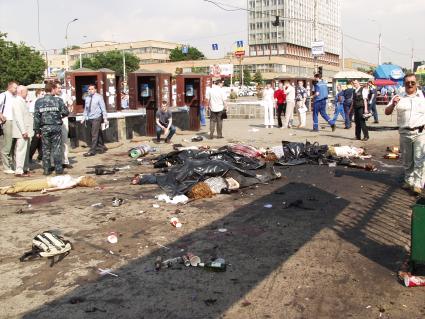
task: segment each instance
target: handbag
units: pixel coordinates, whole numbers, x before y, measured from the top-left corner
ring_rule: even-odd
[[[227,119],[228,118],[227,113],[228,112],[224,109],[222,112],[221,117],[222,121],[224,119]]]

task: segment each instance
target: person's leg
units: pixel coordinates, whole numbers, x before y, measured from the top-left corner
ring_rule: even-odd
[[[218,113],[217,116],[217,136],[218,138],[222,138],[223,137],[222,130],[222,122],[223,124],[222,113],[224,112],[216,112]]]
[[[305,127],[306,125],[306,117],[307,111],[304,109],[300,114],[300,127]]]
[[[361,129],[363,133],[363,137],[366,139],[369,139],[369,135],[368,130],[366,123],[366,121],[363,117],[362,115],[360,118]]]
[[[347,128],[347,129],[351,127],[350,114],[350,105],[346,104],[344,104],[344,108],[345,124],[345,128]]]
[[[215,128],[217,120],[217,112],[212,112],[211,110],[210,115],[210,138],[212,139],[214,135]]]
[[[346,119],[345,114],[344,107],[342,103],[339,103],[338,105],[339,115],[340,113],[342,117],[344,122],[345,122],[345,117]]]
[[[264,102],[263,109],[264,107],[264,126],[267,127],[268,127],[269,123],[269,110],[268,103]]]
[[[425,181],[425,163],[424,165],[425,159],[425,133],[420,133],[415,136],[413,143],[413,160],[414,164],[413,173],[413,183],[415,188],[423,189]]]
[[[46,175],[50,174],[51,162],[51,149],[50,136],[50,132],[46,129],[44,129],[41,134],[42,146],[42,151],[43,155],[42,160],[44,175]]]
[[[162,133],[162,128],[160,126],[156,125],[156,137],[157,137],[156,141],[159,142],[160,142],[160,137]]]
[[[273,127],[274,125],[274,107],[273,103],[270,103],[268,106],[269,121],[269,125]]]
[[[370,105],[369,111],[372,112],[374,118],[374,122],[377,123],[379,122],[378,114],[376,104],[376,102],[372,103]]]
[[[288,128],[290,124],[289,124],[291,119],[293,116],[294,109],[295,105],[295,102],[293,101],[288,101],[287,103],[286,110],[286,114],[283,126],[285,127],[283,128]]]
[[[410,136],[406,134],[400,134],[400,147],[402,162],[404,169],[404,182],[413,188],[415,182],[414,173],[414,150],[413,146],[414,144]]]
[[[362,109],[360,108],[355,108],[354,111],[354,115],[355,129],[355,133],[356,139],[361,139],[361,129],[360,118],[362,115]]]
[[[278,104],[277,109],[277,113],[278,127],[281,128],[282,126],[282,121],[281,116],[283,112],[283,104]]]
[[[175,133],[176,131],[176,130],[175,126],[171,125],[171,126],[169,130],[168,136],[166,138],[169,142]]]
[[[314,101],[313,106],[313,130],[318,131],[319,129],[319,121],[318,117],[319,111],[319,102],[321,101]]]
[[[91,143],[90,152],[94,154],[96,153],[98,145],[99,136],[101,121],[101,117],[91,120],[89,120],[91,123]]]
[[[62,131],[62,135],[61,139],[62,139],[61,145],[63,156],[63,162],[65,165],[69,165],[69,160],[68,156],[69,150],[69,140],[68,136],[69,132],[68,119],[67,117],[65,118],[63,118]]]
[[[299,122],[298,127],[301,127],[301,121],[302,123],[300,110],[302,107],[302,103],[304,102],[300,101],[297,101],[296,104],[294,112],[298,113],[297,114],[298,120]]]
[[[26,141],[25,139],[26,145],[26,151],[24,165],[24,173],[29,172],[30,168],[29,164],[30,164],[29,158],[30,148],[30,141],[28,138]]]
[[[7,120],[3,125],[3,147],[1,153],[2,160],[3,166],[4,171],[11,171],[13,167],[12,158],[11,154],[12,154],[13,137],[12,132],[13,124],[12,126],[13,121],[12,121]]]
[[[53,155],[53,159],[55,168],[55,172],[58,174],[62,174],[63,172],[63,164],[62,159],[63,161],[62,142],[62,127],[59,127],[53,130],[52,129],[51,138],[51,151]]]
[[[327,99],[322,99],[324,100],[318,101],[320,102],[319,111],[321,115],[331,126],[334,125],[334,122],[335,121],[331,120],[326,111],[327,103]]]
[[[24,168],[26,153],[27,152],[26,147],[27,144],[25,139],[19,137],[16,141],[15,148],[15,174],[23,174],[24,172]]]
[[[29,154],[30,161],[33,157],[35,153],[38,148],[38,141],[39,139],[34,135],[31,139]]]

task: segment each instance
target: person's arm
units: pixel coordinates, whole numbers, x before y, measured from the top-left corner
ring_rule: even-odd
[[[108,122],[107,117],[106,106],[103,98],[100,94],[99,97],[99,107],[100,107],[103,118],[103,119],[105,123]]]
[[[67,107],[62,99],[63,98],[58,98],[59,108],[61,115],[62,118],[66,117],[70,114],[69,113],[68,107]]]
[[[40,103],[41,99],[38,99],[35,104],[34,109],[33,122],[33,126],[34,132],[37,137],[40,137],[41,129],[41,118],[40,107]]]
[[[392,98],[392,99],[385,109],[385,115],[390,115],[392,114],[400,99],[401,98],[397,95]]]
[[[62,190],[75,188],[78,185],[74,185],[72,186],[63,187],[61,188],[62,187],[47,188],[42,190],[41,193],[53,192]]]
[[[2,111],[4,110],[6,97],[6,93],[5,92],[1,94],[0,95],[0,101],[3,101],[0,104],[0,122],[4,122],[6,121],[6,117],[4,116]]]
[[[88,97],[88,95],[84,101],[83,115],[81,116],[83,117],[81,121],[81,123],[84,123],[88,118],[88,110],[86,106]]]
[[[12,112],[14,121],[13,121],[16,126],[19,130],[22,136],[25,140],[28,136],[28,132],[26,132],[25,128],[23,115],[19,100],[15,99],[12,104]]]

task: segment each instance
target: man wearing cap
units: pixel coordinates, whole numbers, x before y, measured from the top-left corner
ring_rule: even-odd
[[[402,156],[403,164],[405,171],[403,189],[409,189],[418,194],[423,191],[425,180],[425,116],[425,98],[417,88],[417,82],[416,77],[413,73],[405,74],[404,81],[404,92],[394,96],[384,111],[386,115],[391,115],[396,108],[397,112],[397,124],[399,128],[400,140],[400,148]]]
[[[163,132],[166,137],[165,140],[165,143],[170,143],[172,137],[175,133],[176,132],[176,128],[172,125],[172,113],[168,108],[168,102],[164,100],[163,99],[161,107],[156,113],[156,133],[157,137],[155,141],[157,143],[161,142],[160,141],[160,137]]]

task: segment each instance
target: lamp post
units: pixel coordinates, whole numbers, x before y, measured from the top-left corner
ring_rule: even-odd
[[[381,60],[382,54],[381,56],[382,46],[382,26],[380,22],[376,20],[372,19],[369,20],[375,23],[379,26],[378,43],[378,65],[381,65],[382,59]]]
[[[66,70],[70,69],[69,68],[68,51],[68,29],[70,24],[78,20],[78,18],[74,18],[74,19],[67,23],[66,30],[65,38],[66,42],[65,52],[66,56],[65,58],[66,60]]]

